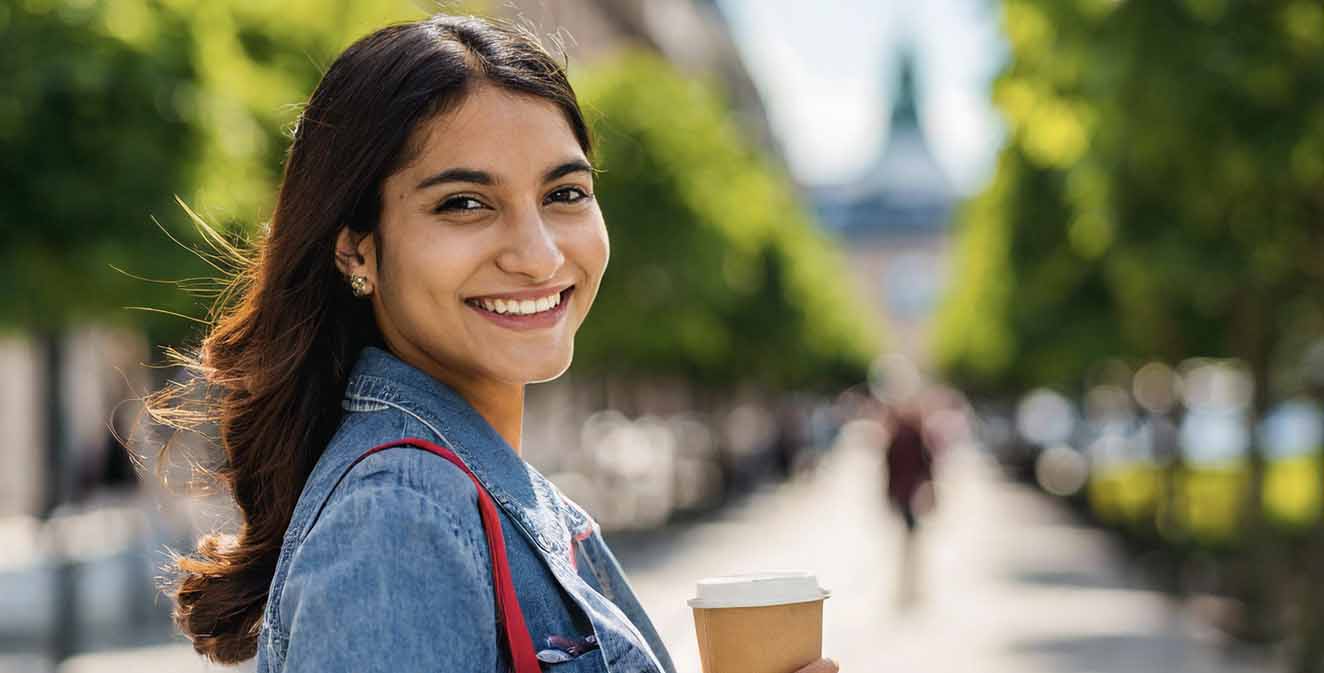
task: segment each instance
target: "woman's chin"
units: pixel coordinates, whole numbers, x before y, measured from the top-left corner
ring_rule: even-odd
[[[507,371],[502,378],[509,381],[529,384],[547,382],[560,377],[567,371],[572,361],[572,353],[568,352],[562,357],[550,358],[535,362],[529,362],[524,366],[515,371]]]

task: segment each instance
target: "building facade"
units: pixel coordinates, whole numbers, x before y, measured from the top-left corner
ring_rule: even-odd
[[[829,233],[838,238],[847,254],[861,290],[888,327],[889,346],[921,365],[928,361],[926,333],[942,292],[950,246],[949,225],[957,195],[934,156],[920,120],[914,53],[905,48],[900,57],[887,136],[871,166],[857,179],[848,183],[811,189],[809,193],[815,212]]]

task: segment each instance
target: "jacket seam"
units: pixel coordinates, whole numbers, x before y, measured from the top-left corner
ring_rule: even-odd
[[[597,579],[603,590],[604,596],[613,603],[617,603],[614,594],[614,589],[609,579],[602,574],[598,569],[598,565],[593,558],[595,551],[588,548],[592,545],[582,544],[584,560],[588,563],[590,571]],[[587,540],[592,540],[592,536],[590,536]]]
[[[344,469],[342,473],[326,492],[322,496],[318,507],[311,516],[311,521],[306,516],[302,521],[291,520],[282,543],[279,560],[267,598],[268,609],[264,619],[272,638],[272,649],[276,651],[275,640],[287,647],[289,638],[281,623],[281,607],[280,598],[288,578],[289,565],[292,560],[293,553],[301,546],[342,480],[352,469],[352,465]],[[284,652],[273,652],[278,655],[283,667]]]

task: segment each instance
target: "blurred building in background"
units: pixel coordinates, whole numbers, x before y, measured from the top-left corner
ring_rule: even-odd
[[[949,219],[958,196],[934,155],[920,120],[921,95],[917,85],[916,56],[910,44],[904,41],[899,45],[898,70],[888,79],[894,91],[887,136],[869,170],[852,182],[814,188],[808,193],[824,226],[841,239],[849,254],[853,271],[876,311],[883,317],[898,350],[918,363],[928,362],[925,334],[941,294],[949,245]]]

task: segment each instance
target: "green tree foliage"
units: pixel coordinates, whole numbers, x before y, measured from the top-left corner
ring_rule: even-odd
[[[683,78],[664,62],[646,55],[626,56],[579,78],[576,84],[595,129],[597,163],[605,171],[596,178],[596,188],[612,238],[612,259],[592,317],[581,332],[578,348],[583,366],[625,373],[681,373],[706,382],[759,379],[772,384],[813,384],[861,376],[878,343],[876,327],[854,309],[843,259],[816,230],[798,203],[790,179],[774,170],[732,122],[725,103],[703,82]]]
[[[1092,364],[1107,356],[1157,357],[1170,361],[1196,355],[1241,357],[1267,381],[1275,362],[1294,362],[1311,334],[1324,333],[1324,156],[1324,9],[1316,2],[1229,3],[1206,0],[1167,3],[1013,0],[1004,4],[1005,27],[1012,46],[1012,61],[995,86],[995,98],[1009,125],[1009,140],[990,188],[967,205],[961,224],[959,277],[940,318],[939,358],[958,378],[982,387],[1014,389],[1031,384],[1075,384]]]
[[[166,13],[149,17],[151,32],[135,32],[125,25],[130,21],[104,4],[55,4],[32,2],[0,6],[0,42],[5,45],[0,61],[0,223],[0,264],[5,269],[6,291],[0,297],[0,316],[5,323],[57,327],[70,316],[104,311],[105,307],[149,302],[179,306],[163,293],[144,293],[144,284],[113,271],[107,264],[116,263],[146,275],[181,271],[175,245],[152,225],[149,215],[168,211],[172,193],[186,191],[193,181],[199,133],[179,112],[179,102],[194,82],[193,43],[180,17]],[[198,272],[197,265],[184,264],[187,273]],[[178,35],[180,39],[165,39],[161,33]]]
[[[0,5],[0,186],[0,260],[9,284],[0,302],[0,325],[54,328],[85,318],[140,324],[162,340],[181,338],[191,323],[175,316],[126,310],[127,305],[202,317],[209,303],[217,272],[183,246],[203,246],[175,195],[199,207],[208,219],[243,236],[268,210],[288,140],[285,131],[330,59],[353,39],[384,22],[420,15],[420,11],[404,2],[203,2],[199,0],[25,0]],[[191,295],[172,282],[148,283],[128,275],[182,282]]]

